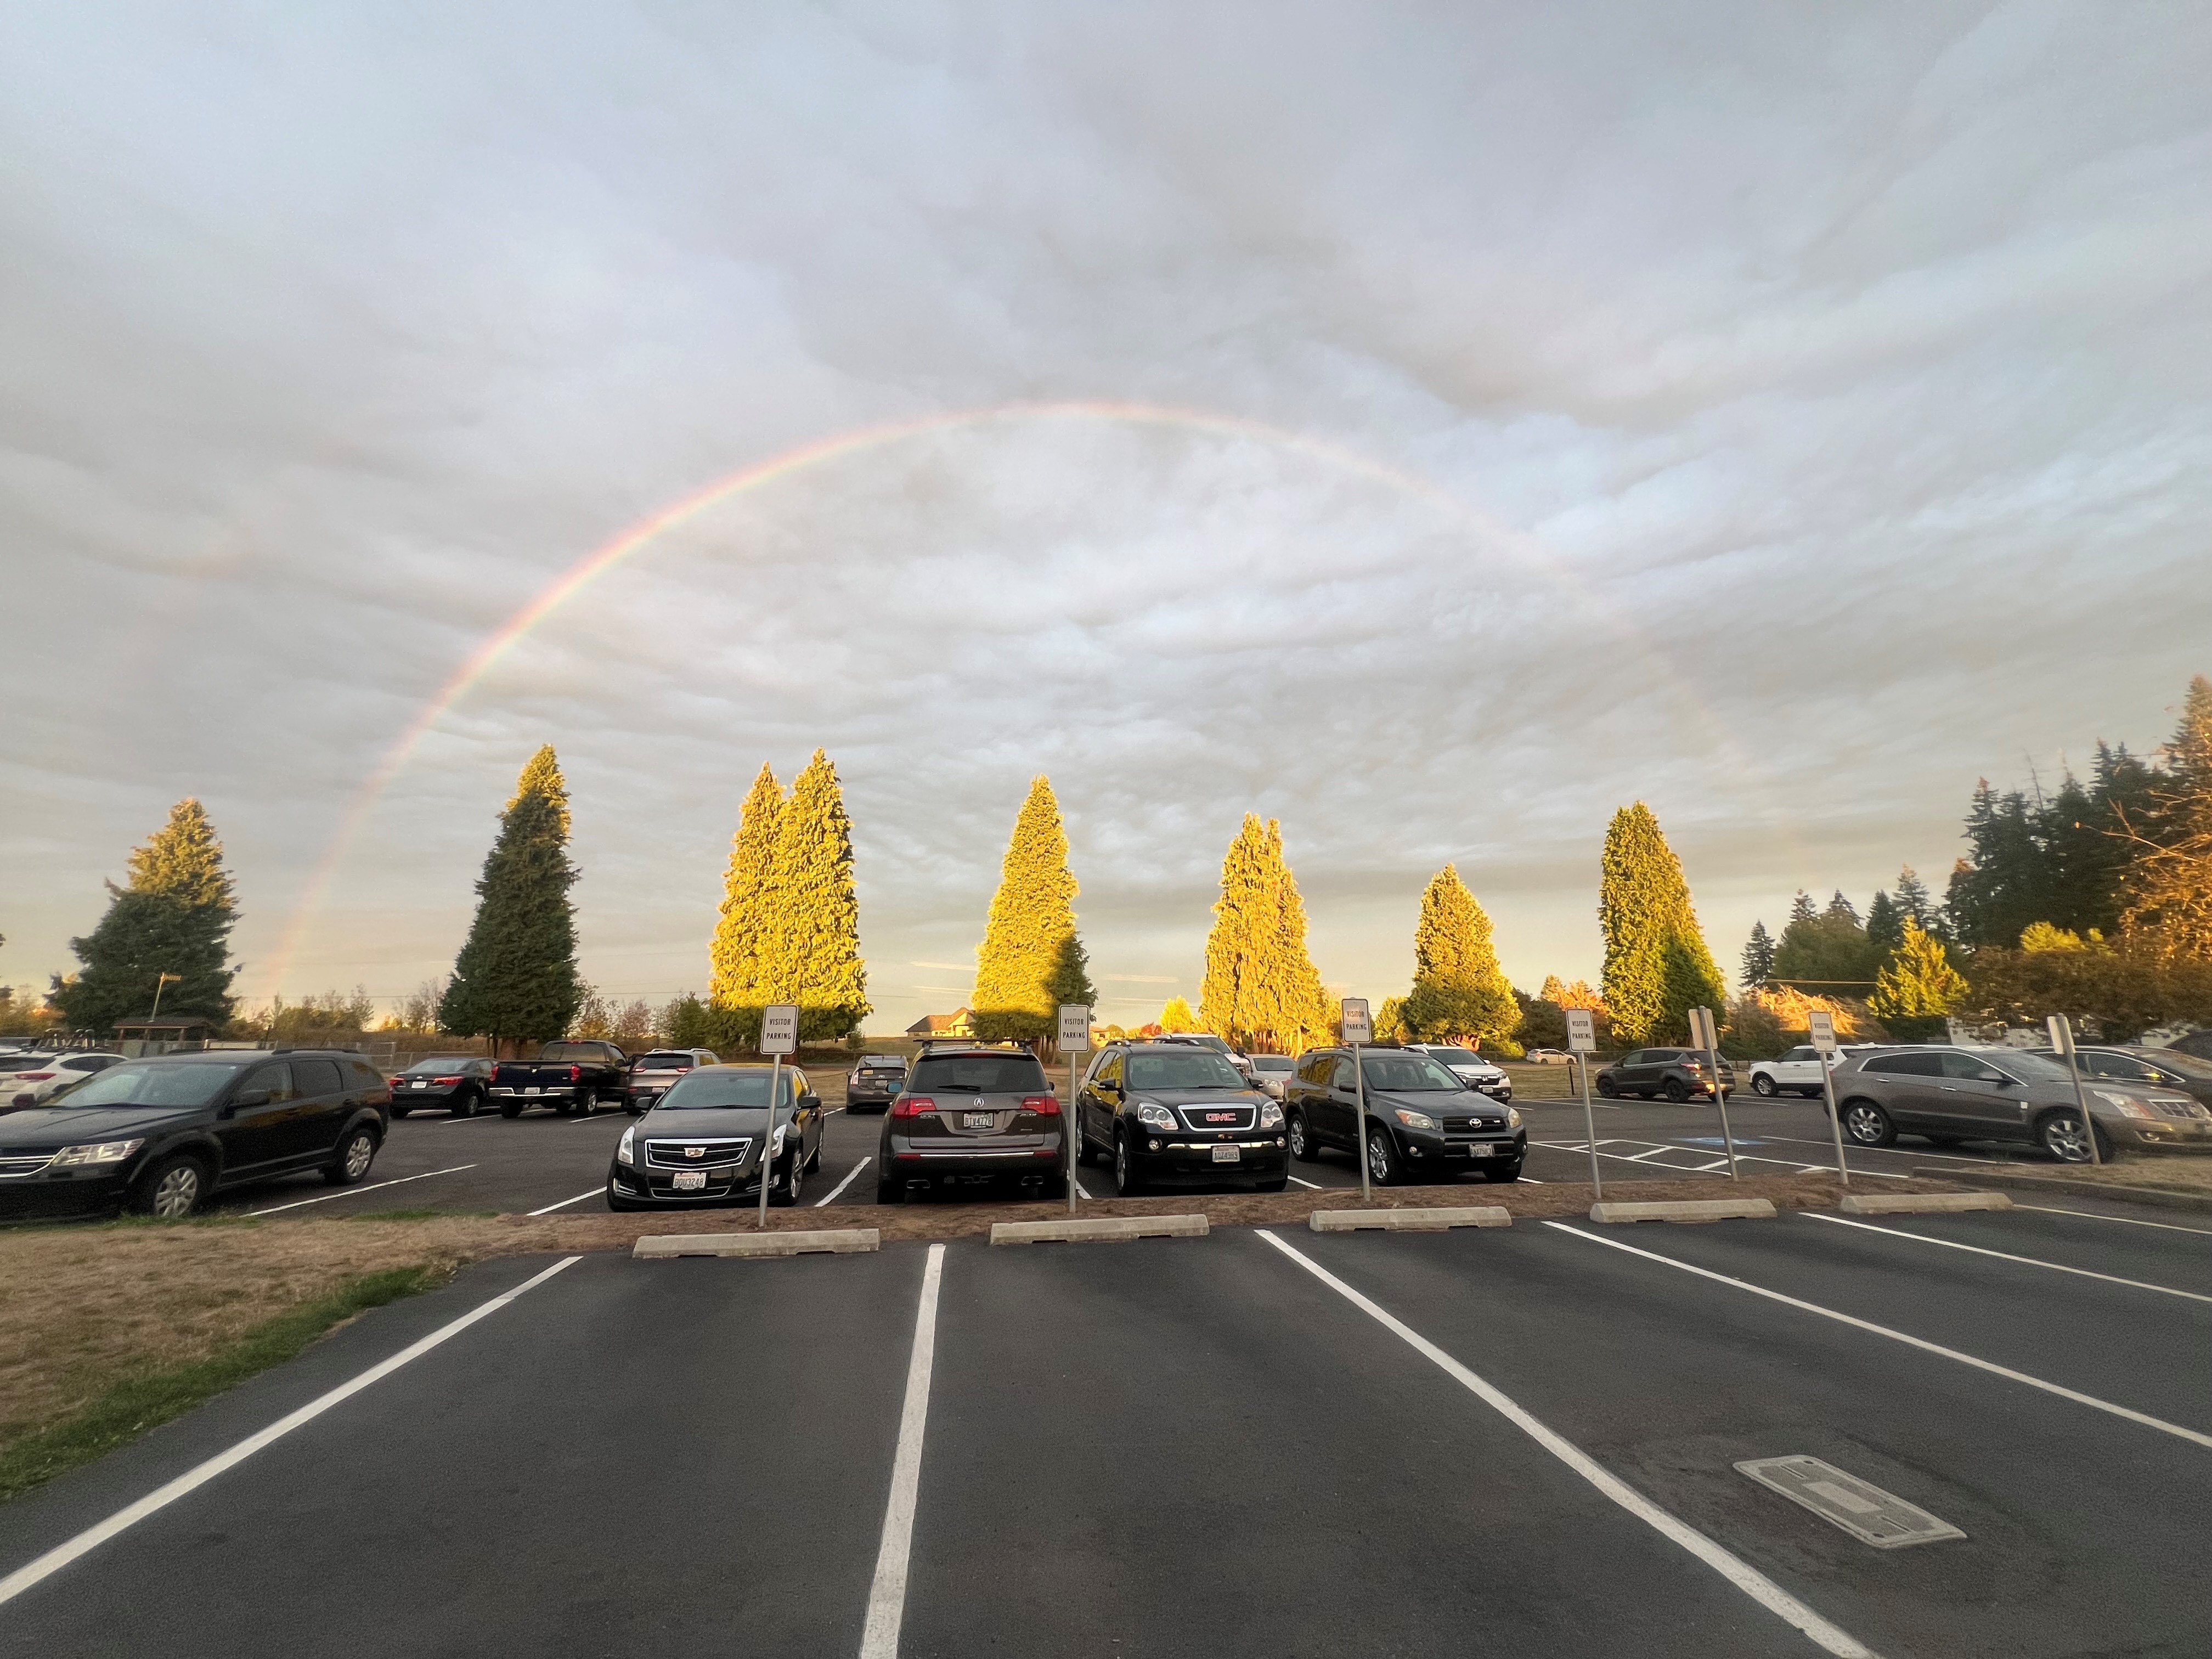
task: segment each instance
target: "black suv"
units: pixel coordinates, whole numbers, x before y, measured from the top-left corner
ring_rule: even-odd
[[[1035,1053],[1017,1045],[996,1047],[980,1042],[962,1047],[939,1043],[925,1047],[884,1120],[878,1157],[878,1203],[898,1203],[915,1180],[945,1185],[973,1181],[1038,1182],[1044,1198],[1066,1197],[1066,1116]]]
[[[1096,1152],[1111,1158],[1117,1194],[1130,1197],[1153,1185],[1234,1185],[1268,1192],[1283,1191],[1289,1177],[1283,1109],[1212,1046],[1167,1041],[1111,1044],[1096,1058],[1077,1097],[1077,1158],[1087,1164]]]
[[[352,1185],[367,1176],[388,1127],[390,1092],[384,1077],[355,1054],[305,1051],[222,1051],[170,1054],[119,1064],[92,1078],[50,1105],[0,1118],[0,1220],[108,1213],[124,1206],[164,1218],[182,1218],[221,1188],[318,1169],[332,1185]]]
[[[1626,1096],[1662,1098],[1679,1104],[1698,1096],[1711,1097],[1714,1085],[1707,1074],[1707,1062],[1702,1051],[1680,1048],[1655,1048],[1632,1051],[1597,1073],[1595,1083],[1598,1093],[1609,1099]],[[1723,1096],[1735,1091],[1735,1075],[1732,1066],[1723,1055],[1720,1060],[1719,1088]]]
[[[1492,1182],[1517,1182],[1524,1162],[1527,1137],[1517,1109],[1490,1098],[1425,1054],[1406,1050],[1367,1050],[1362,1057],[1367,1121],[1365,1157],[1374,1184],[1449,1180],[1477,1169]],[[1358,1103],[1350,1048],[1317,1050],[1303,1057],[1285,1095],[1291,1151],[1301,1161],[1316,1162],[1324,1146],[1334,1146],[1358,1156]]]

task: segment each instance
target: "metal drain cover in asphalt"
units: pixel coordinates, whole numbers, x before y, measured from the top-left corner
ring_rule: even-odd
[[[1904,1500],[1817,1458],[1808,1455],[1790,1455],[1736,1462],[1734,1467],[1745,1475],[1816,1514],[1875,1548],[1887,1549],[1966,1537],[1962,1530]]]

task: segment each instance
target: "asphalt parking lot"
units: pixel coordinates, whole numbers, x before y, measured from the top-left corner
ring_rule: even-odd
[[[2212,1644],[2201,1553],[2212,1525],[2212,1229],[2164,1212],[2136,1218],[2019,1212],[1856,1224],[1805,1214],[1690,1229],[1520,1222],[1509,1231],[1389,1237],[1224,1229],[1203,1240],[995,1249],[975,1241],[768,1261],[635,1261],[618,1255],[488,1263],[440,1292],[367,1316],[308,1354],[0,1513],[0,1653],[179,1655],[750,1652],[784,1655],[2203,1655]],[[1964,1537],[1880,1551],[1735,1472],[1739,1461],[1808,1454],[1933,1513]],[[135,1519],[130,1507],[181,1480],[181,1495]],[[325,1407],[273,1440],[265,1431],[319,1400]]]

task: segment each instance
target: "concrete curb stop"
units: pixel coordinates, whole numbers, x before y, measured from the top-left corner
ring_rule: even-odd
[[[1136,1217],[1117,1217],[994,1223],[988,1241],[994,1246],[1050,1242],[1119,1242],[1150,1237],[1194,1237],[1209,1236],[1209,1219],[1204,1213]]]
[[[2212,1212],[2212,1192],[2190,1192],[2111,1183],[2077,1178],[2000,1171],[1978,1170],[1973,1179],[2019,1190],[2039,1191],[2048,1194],[2101,1198],[2154,1206]],[[1958,1171],[1947,1170],[1919,1170],[1913,1172],[1919,1177],[1948,1180],[1959,1179]]]
[[[1679,1222],[1702,1222],[1733,1218],[1774,1218],[1778,1213],[1771,1201],[1764,1198],[1680,1200],[1601,1201],[1592,1205],[1589,1219],[1597,1223],[1631,1223],[1649,1220]]]
[[[878,1251],[881,1234],[875,1228],[691,1235],[647,1235],[635,1241],[633,1260],[665,1259],[686,1256],[748,1257],[783,1257],[805,1253],[864,1253]]]
[[[1499,1206],[1421,1208],[1410,1207],[1376,1210],[1314,1211],[1308,1221],[1312,1232],[1348,1232],[1364,1230],[1401,1231],[1441,1231],[1457,1227],[1505,1227],[1512,1225],[1511,1212]]]
[[[1838,1206],[1846,1215],[1876,1215],[2008,1210],[2013,1206],[2010,1198],[2002,1193],[1966,1192],[1962,1193],[1846,1194]]]

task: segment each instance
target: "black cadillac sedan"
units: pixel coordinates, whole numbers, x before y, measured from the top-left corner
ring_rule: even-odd
[[[772,1068],[765,1064],[699,1066],[672,1084],[653,1108],[623,1133],[611,1164],[606,1188],[608,1207],[615,1211],[739,1204],[759,1200],[763,1180],[769,1182],[772,1205],[799,1203],[805,1176],[819,1168],[824,1107],[802,1072],[782,1066],[772,1128],[769,1107]]]

